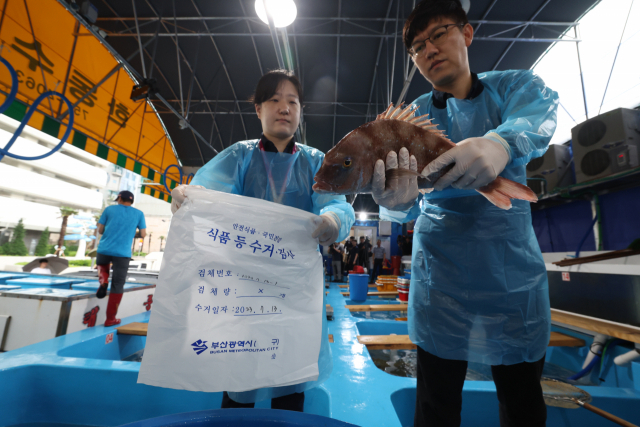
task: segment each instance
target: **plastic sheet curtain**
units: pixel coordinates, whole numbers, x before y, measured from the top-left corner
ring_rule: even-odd
[[[170,201],[170,195],[165,191],[163,173],[169,165],[179,164],[173,145],[158,114],[146,100],[132,101],[129,94],[136,83],[123,66],[106,78],[119,63],[107,46],[85,28],[62,4],[55,0],[7,0],[0,3],[0,41],[2,45],[1,55],[12,65],[18,76],[18,93],[13,103],[4,114],[19,121],[23,119],[29,107],[39,95],[48,90],[61,93],[73,104],[80,103],[74,108],[75,114],[73,130],[66,142],[160,184],[154,188],[143,186],[142,192],[163,200]],[[63,137],[69,118],[66,105],[58,98],[49,97],[41,102],[27,124],[57,138]],[[8,69],[0,67],[0,103],[5,100],[11,89],[11,79]],[[167,175],[169,188],[175,187],[180,179],[177,168],[172,168]],[[105,78],[104,82],[92,93],[85,97],[91,89]]]

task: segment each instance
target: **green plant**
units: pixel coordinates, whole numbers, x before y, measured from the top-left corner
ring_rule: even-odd
[[[48,227],[47,227],[42,233],[35,249],[35,255],[38,256],[44,256],[51,252],[48,252],[49,244],[48,245],[50,233]]]
[[[24,238],[25,234],[24,226],[21,219],[20,219],[14,230],[13,237],[10,242],[5,243],[2,247],[2,254],[4,255],[23,256],[28,255],[28,250],[24,242]]]
[[[64,237],[66,233],[67,223],[69,216],[74,215],[78,213],[78,211],[68,207],[60,207],[60,213],[62,220],[60,235],[58,242],[58,247],[61,248],[64,244]],[[55,256],[59,256],[57,252]],[[69,255],[66,252],[65,255]]]
[[[70,260],[69,262],[69,266],[77,267],[84,266],[91,266],[91,260]]]

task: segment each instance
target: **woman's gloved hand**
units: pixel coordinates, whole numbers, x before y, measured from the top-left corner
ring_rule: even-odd
[[[319,243],[324,246],[330,245],[338,239],[341,222],[337,215],[331,211],[314,218],[313,222],[316,227],[312,234],[312,238],[319,238]]]
[[[186,195],[185,191],[188,185],[179,185],[173,189],[171,193],[172,199],[171,206],[171,210],[173,214],[179,209],[186,199]],[[199,185],[194,185],[190,187],[204,189],[204,187]]]
[[[441,155],[424,168],[422,175],[427,176],[437,172],[455,161],[455,165],[450,171],[435,182],[434,189],[438,191],[442,190],[450,185],[454,188],[474,190],[491,183],[503,171],[510,159],[510,155],[502,144],[491,139],[478,137],[465,139],[452,148]]]
[[[417,176],[409,176],[397,179],[390,180],[388,187],[385,188],[386,180],[385,175],[385,171],[391,169],[409,169],[417,173],[417,162],[415,156],[410,156],[408,150],[402,147],[397,155],[394,151],[389,152],[386,159],[386,170],[385,163],[381,160],[376,161],[372,182],[372,195],[375,202],[379,205],[391,210],[400,211],[410,209],[413,205],[419,194],[417,180]]]

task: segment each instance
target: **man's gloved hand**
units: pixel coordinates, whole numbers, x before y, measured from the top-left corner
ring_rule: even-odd
[[[341,222],[335,213],[331,212],[328,212],[315,218],[313,222],[316,227],[312,234],[312,238],[319,238],[319,243],[324,246],[330,245],[338,239]]]
[[[408,150],[404,147],[399,150],[398,156],[394,151],[389,152],[386,159],[386,169],[384,161],[378,159],[375,165],[372,181],[372,195],[375,202],[379,205],[391,210],[400,211],[410,209],[413,205],[419,194],[417,180],[417,176],[409,176],[397,179],[391,180],[387,189],[385,189],[386,180],[385,175],[385,170],[391,169],[409,169],[417,173],[417,162],[414,156],[410,156]]]
[[[179,209],[186,199],[186,195],[185,191],[188,185],[179,185],[173,189],[171,193],[172,199],[171,206],[171,210],[173,214]],[[199,185],[193,185],[192,188],[200,188],[204,189],[204,187]]]
[[[422,176],[428,176],[455,162],[455,166],[447,173],[435,182],[434,189],[439,191],[451,185],[453,188],[475,190],[492,182],[503,171],[510,159],[510,155],[502,144],[490,139],[477,137],[466,139],[460,142],[453,148],[442,154],[423,169]]]

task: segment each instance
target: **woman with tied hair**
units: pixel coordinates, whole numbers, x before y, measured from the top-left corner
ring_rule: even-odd
[[[273,70],[262,76],[252,98],[263,132],[259,139],[237,142],[220,153],[197,172],[191,184],[203,188],[262,199],[297,208],[316,214],[315,229],[311,237],[318,238],[321,245],[326,246],[346,238],[355,219],[353,209],[344,196],[317,194],[312,190],[313,178],[323,162],[324,154],[318,150],[295,142],[294,135],[299,124],[303,97],[302,87],[297,77],[290,72],[283,70]],[[283,409],[303,412],[304,403],[304,391],[317,386],[328,378],[332,369],[325,306],[323,302],[322,325],[322,340],[318,363],[319,373],[318,380],[289,386],[265,388],[244,392],[223,392],[222,408],[241,408],[254,407],[255,402],[271,398],[271,409]],[[172,190],[172,210],[174,214],[185,200],[185,185],[181,185]]]

